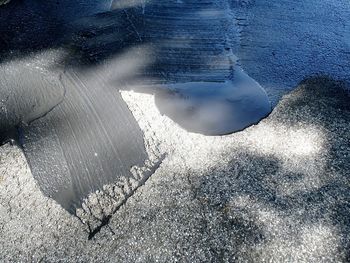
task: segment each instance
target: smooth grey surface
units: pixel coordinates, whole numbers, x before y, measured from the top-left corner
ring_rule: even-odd
[[[62,72],[58,70],[54,72],[47,69],[46,62],[34,56],[30,58],[14,60],[0,64],[0,136],[10,129],[23,123],[27,124],[36,119],[42,116],[52,109],[64,99],[65,88],[61,81],[61,76]],[[50,53],[46,55],[55,55]]]
[[[73,50],[71,41],[79,29],[70,27],[69,23],[81,17],[109,10],[112,1],[50,1],[43,3],[36,1],[13,1],[0,9],[1,53],[1,118],[1,129],[5,131],[19,125],[19,142],[23,147],[34,176],[45,195],[51,197],[72,213],[91,192],[101,189],[103,185],[113,182],[118,178],[131,176],[130,168],[136,165],[142,167],[147,157],[145,150],[142,133],[119,93],[117,83],[108,84],[111,75],[124,76],[114,71],[117,63],[97,66],[90,69],[83,67],[84,62]],[[122,48],[126,44],[122,40],[117,48]],[[123,26],[121,36],[129,28]]]
[[[0,87],[1,108],[0,115],[0,132],[4,132],[24,123],[28,124],[29,122],[42,116],[51,110],[64,99],[65,88],[61,81],[64,66],[59,60],[64,54],[62,47],[62,40],[67,32],[66,23],[77,18],[103,11],[109,10],[112,1],[99,1],[95,3],[91,1],[47,1],[43,2],[30,0],[26,1],[15,0],[0,8],[0,74],[1,78]]]
[[[104,82],[103,77],[94,72],[83,75],[72,70],[65,74],[62,80],[67,90],[64,101],[51,112],[44,117],[34,122],[23,130],[24,151],[27,157],[34,176],[44,193],[60,203],[65,208],[74,214],[76,207],[80,207],[83,199],[87,197],[89,193],[102,189],[103,185],[114,182],[119,178],[131,176],[130,168],[136,165],[142,167],[147,157],[144,146],[143,135],[134,119],[117,90]]]

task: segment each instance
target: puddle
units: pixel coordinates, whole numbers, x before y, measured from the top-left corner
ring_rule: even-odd
[[[185,129],[191,132],[200,133],[207,135],[223,135],[239,131],[253,124],[255,124],[270,113],[271,107],[267,95],[261,86],[251,78],[247,74],[237,67],[235,71],[234,81],[219,82],[195,82],[166,85],[164,91],[157,93],[155,98],[156,104],[162,114],[166,115]]]

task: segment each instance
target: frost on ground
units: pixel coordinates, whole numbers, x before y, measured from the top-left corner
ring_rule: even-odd
[[[165,156],[158,168],[126,201],[111,213],[109,198],[103,191],[90,196],[85,205],[89,205],[91,215],[85,214],[85,224],[70,215],[51,200],[41,194],[31,175],[23,155],[17,147],[5,145],[0,150],[0,261],[47,261],[84,262],[88,261],[155,262],[258,262],[262,261],[279,262],[324,262],[349,261],[350,202],[349,168],[350,140],[350,98],[338,87],[343,84],[320,78],[306,81],[283,99],[268,118],[241,132],[221,137],[210,137],[186,132],[165,116],[160,115],[155,105],[153,96],[129,91],[121,93],[144,133],[147,151],[151,157]],[[89,241],[87,222],[97,225],[103,213],[108,220]],[[122,188],[124,183],[106,186],[105,189]]]

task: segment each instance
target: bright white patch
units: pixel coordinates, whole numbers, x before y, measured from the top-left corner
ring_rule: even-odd
[[[134,8],[140,6],[143,8],[145,7],[146,2],[150,2],[150,0],[118,0],[113,2],[111,6],[111,10],[122,9]]]
[[[255,136],[260,136],[260,140],[256,141],[256,145],[260,151],[266,154],[273,154],[277,157],[290,157],[288,158],[303,157],[319,154],[322,149],[324,141],[324,134],[322,130],[317,127],[290,127],[279,125],[279,130],[272,126],[266,126],[261,129],[256,129],[253,133],[253,140]]]

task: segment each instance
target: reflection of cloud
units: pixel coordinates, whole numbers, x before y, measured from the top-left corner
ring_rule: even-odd
[[[196,14],[204,19],[207,18],[217,18],[219,19],[223,17],[221,16],[227,16],[227,12],[226,10],[218,9],[203,9],[199,11]]]
[[[132,82],[137,80],[140,75],[145,69],[148,66],[152,63],[154,59],[152,54],[153,52],[150,46],[146,44],[133,47],[128,49],[122,53],[108,59],[102,64],[97,65],[91,69],[86,72],[86,75],[91,75],[92,79],[96,74],[101,76],[104,81],[111,84],[112,87],[117,87],[124,83],[128,81]]]
[[[135,7],[142,6],[144,9],[145,4],[149,2],[151,2],[151,0],[114,0],[111,6],[112,11],[113,10],[118,9],[123,9]]]

